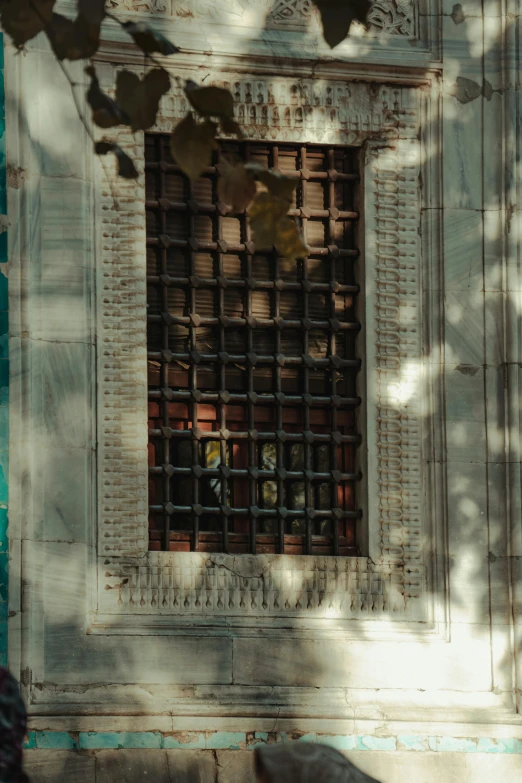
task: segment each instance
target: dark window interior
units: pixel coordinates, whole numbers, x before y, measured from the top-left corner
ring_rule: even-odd
[[[357,471],[356,450],[360,440],[356,425],[359,324],[356,315],[358,251],[356,246],[358,170],[357,151],[352,148],[247,142],[224,142],[213,163],[198,182],[191,184],[170,156],[168,134],[149,134],[146,138],[147,258],[150,546],[152,550],[333,555],[356,555]],[[311,255],[291,263],[274,250],[253,247],[245,214],[231,214],[219,200],[216,187],[224,156],[258,162],[299,179],[290,215],[299,217]]]

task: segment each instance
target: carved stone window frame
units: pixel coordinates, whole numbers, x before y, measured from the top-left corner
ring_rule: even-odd
[[[420,633],[441,633],[441,619],[434,611],[433,592],[426,589],[442,576],[433,573],[431,555],[441,540],[442,514],[433,500],[441,491],[438,477],[430,471],[440,426],[427,410],[439,394],[422,359],[438,316],[428,302],[422,307],[423,279],[432,274],[437,231],[436,218],[423,219],[423,207],[437,202],[438,179],[424,153],[437,123],[420,121],[432,111],[437,89],[429,76],[406,83],[362,82],[361,75],[347,72],[335,80],[268,75],[213,70],[207,82],[228,86],[235,93],[237,117],[250,139],[362,146],[364,166],[363,250],[364,260],[365,404],[362,410],[368,493],[365,511],[368,557],[349,558],[270,555],[256,556],[148,551],[147,504],[146,246],[144,174],[135,181],[107,180],[105,169],[99,165],[96,206],[97,245],[98,423],[98,574],[90,621],[90,633],[196,633],[204,627],[206,633],[248,633],[253,627],[275,635],[280,628],[357,633],[375,622],[382,636],[382,620],[393,620],[392,637],[402,623],[417,622]],[[163,100],[156,130],[168,131],[189,109],[180,87]],[[119,130],[117,142],[132,155],[143,172],[144,137]],[[103,64],[107,85],[114,83],[115,64]],[[179,72],[175,75],[190,78],[194,71]]]

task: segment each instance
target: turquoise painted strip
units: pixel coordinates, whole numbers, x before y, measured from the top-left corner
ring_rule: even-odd
[[[310,734],[293,737],[285,733],[269,734],[265,732],[254,732],[247,734],[243,732],[183,732],[168,734],[157,732],[87,732],[33,731],[28,734],[24,747],[29,751],[36,749],[71,750],[138,749],[202,749],[252,750],[269,742],[305,741],[325,744],[340,750],[385,751],[395,751],[453,753],[522,754],[522,740],[515,738],[498,739],[417,735],[403,735],[384,737],[369,735],[326,735]]]
[[[8,562],[9,558],[8,543],[8,467],[9,457],[8,452],[9,432],[8,428],[9,370],[8,337],[8,296],[7,263],[8,259],[7,244],[7,234],[4,220],[0,225],[0,665],[8,666]],[[3,37],[0,33],[0,215],[4,217],[7,213],[5,113],[4,68]]]

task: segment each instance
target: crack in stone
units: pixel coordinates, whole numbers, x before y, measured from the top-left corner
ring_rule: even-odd
[[[208,563],[209,563],[218,568],[222,568],[225,570],[242,579],[265,579],[266,568],[259,574],[250,575],[242,574],[229,567],[222,563],[217,562],[209,557]]]

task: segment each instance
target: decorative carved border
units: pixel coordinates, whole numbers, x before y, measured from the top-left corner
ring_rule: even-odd
[[[419,596],[422,588],[422,569],[408,568],[401,563],[372,562],[369,558],[301,557],[274,555],[249,556],[209,555],[198,553],[155,553],[148,554],[143,562],[110,559],[104,561],[103,590],[99,605],[100,611],[107,613],[116,611],[126,614],[245,616],[274,616],[339,619],[368,618],[381,614],[410,616],[417,615],[411,599]]]
[[[413,38],[416,30],[416,7],[411,0],[375,0],[368,16],[368,31],[372,34],[383,34]],[[318,11],[311,0],[275,0],[267,17],[267,26],[276,29],[306,30],[312,22],[318,23]]]
[[[378,520],[378,554],[387,560],[421,565],[421,502],[422,498],[420,381],[421,375],[421,323],[419,218],[420,214],[419,145],[415,140],[402,138],[391,149],[383,150],[370,145],[367,178],[367,218],[368,222],[366,264],[367,304],[366,308],[368,384],[369,408],[368,416],[369,480],[378,484],[378,491],[369,493],[370,520]]]
[[[369,517],[371,558],[259,557],[147,552],[147,437],[144,176],[134,183],[116,180],[110,189],[106,179],[99,202],[102,231],[99,297],[99,447],[100,451],[99,524],[99,612],[133,614],[283,616],[352,618],[384,615],[420,619],[423,613],[424,570],[421,549],[422,454],[415,371],[421,360],[420,269],[420,95],[414,88],[361,82],[249,77],[224,74],[213,82],[234,91],[237,118],[250,138],[365,146],[366,330],[369,398],[367,403],[370,495]],[[188,109],[181,87],[165,98],[156,129],[166,132]],[[143,141],[122,130],[117,141],[139,161],[143,161]]]
[[[298,30],[307,29],[312,20],[316,21],[317,12],[311,0],[109,0],[108,8],[126,13],[137,13],[181,20],[185,19],[206,18],[221,22],[229,16],[234,16],[239,19],[252,7],[266,12],[266,22],[268,27]],[[411,0],[375,0],[368,18],[370,32],[413,37],[415,32],[416,4]]]
[[[137,183],[114,177],[111,170],[111,182],[107,180],[106,169],[101,168],[99,180],[103,183],[98,205],[101,234],[99,238],[98,293],[98,405],[99,483],[98,550],[100,554],[135,556],[146,552],[148,545],[147,395],[145,209],[144,175]],[[129,131],[121,131],[120,144],[138,161],[144,157],[142,138],[134,138]]]

